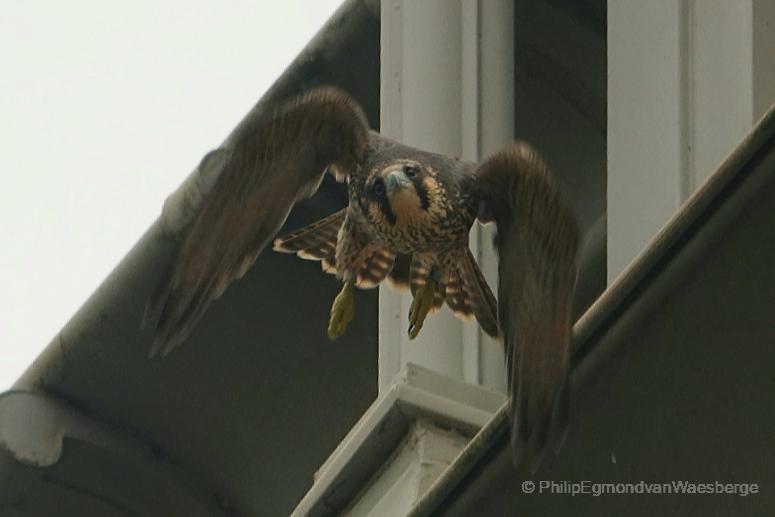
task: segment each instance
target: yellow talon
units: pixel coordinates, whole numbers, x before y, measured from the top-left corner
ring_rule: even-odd
[[[410,325],[408,331],[410,339],[413,339],[418,335],[429,312],[433,305],[434,297],[437,284],[434,279],[429,278],[427,282],[416,292],[411,305],[409,313],[409,319]]]
[[[341,290],[333,302],[330,314],[330,318],[328,328],[328,337],[333,340],[343,335],[349,323],[354,318],[353,286],[352,282],[345,282]]]

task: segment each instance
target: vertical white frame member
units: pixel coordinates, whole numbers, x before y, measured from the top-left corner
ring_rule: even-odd
[[[410,145],[431,151],[477,160],[509,142],[514,135],[514,53],[513,2],[506,0],[383,0],[381,4],[381,131],[385,135]],[[462,323],[445,308],[438,314],[427,319],[419,337],[410,342],[407,335],[410,296],[381,286],[379,300],[379,391],[384,391],[405,364],[414,363],[453,378],[503,391],[506,387],[502,346],[485,336],[475,323]],[[497,267],[491,241],[492,229],[475,226],[471,235],[472,250],[495,291]]]
[[[775,99],[775,3],[770,0],[658,0],[652,1],[618,0],[608,4],[608,283],[617,276],[688,197],[715,169]]]

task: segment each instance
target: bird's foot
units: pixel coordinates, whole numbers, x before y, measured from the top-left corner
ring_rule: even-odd
[[[328,328],[328,337],[332,340],[337,338],[343,335],[349,323],[353,319],[354,315],[353,286],[352,282],[345,282],[341,290],[334,300],[331,310]]]
[[[415,294],[409,312],[409,320],[410,324],[408,330],[409,338],[413,339],[417,337],[429,312],[433,305],[434,297],[437,286],[436,280],[430,277],[426,283]]]

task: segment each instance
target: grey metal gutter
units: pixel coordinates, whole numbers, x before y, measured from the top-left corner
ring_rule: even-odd
[[[775,106],[773,106],[725,160],[707,182],[694,193],[640,254],[574,325],[573,340],[574,350],[572,381],[573,392],[577,392],[592,379],[599,367],[622,343],[616,339],[617,330],[652,307],[656,297],[653,291],[665,289],[669,283],[664,281],[666,266],[686,252],[696,255],[697,249],[690,250],[689,243],[703,239],[724,225],[728,215],[739,211],[762,184],[775,174],[775,170],[755,169],[762,157],[775,151]],[[495,450],[508,447],[506,438],[508,431],[507,405],[504,405],[487,425],[475,436],[450,467],[417,503],[410,515],[414,517],[431,515],[454,490],[459,490],[464,479],[480,462],[496,460]],[[698,237],[704,231],[706,235]]]

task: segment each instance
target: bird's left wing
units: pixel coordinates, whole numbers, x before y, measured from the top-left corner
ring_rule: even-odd
[[[360,107],[346,94],[334,88],[320,88],[279,107],[270,114],[252,121],[241,127],[226,150],[228,154],[221,174],[190,227],[170,271],[161,281],[146,310],[146,321],[156,321],[156,332],[150,354],[167,353],[185,339],[211,302],[218,297],[233,280],[242,276],[285,221],[295,202],[316,192],[327,167],[341,180],[356,169],[369,138],[368,124]]]
[[[576,278],[576,255],[578,243],[578,231],[573,219],[563,206],[553,176],[537,152],[525,143],[516,143],[481,163],[473,187],[480,206],[479,218],[484,221],[495,220],[497,227],[496,245],[498,253],[499,282],[498,291],[498,323],[503,334],[507,357],[512,433],[512,450],[515,466],[532,475],[541,463],[553,430],[561,431],[567,419],[572,300]]]

